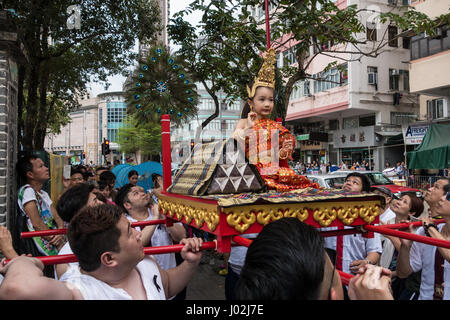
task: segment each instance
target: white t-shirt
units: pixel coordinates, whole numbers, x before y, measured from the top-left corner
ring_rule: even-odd
[[[173,242],[169,232],[168,233],[167,227],[163,224],[159,224],[156,228],[153,235],[152,234],[151,243],[152,247],[157,247],[162,246],[173,245]],[[159,254],[154,256],[158,264],[161,269],[166,270],[176,267],[176,261],[174,253],[168,253],[166,254]],[[154,220],[153,216],[152,211],[148,208],[149,216],[145,221]],[[130,222],[136,222],[138,221],[128,215],[126,216]],[[138,227],[137,230],[141,231],[141,227]],[[181,225],[183,223],[175,223]]]
[[[435,265],[435,255],[437,248],[436,246],[426,244],[418,242],[413,242],[410,252],[410,266],[415,273],[422,269],[419,300],[433,300],[435,277],[434,267]],[[444,258],[444,293],[443,300],[450,300],[450,264]],[[420,227],[416,232],[416,234],[424,236],[425,234],[423,227]],[[438,229],[440,232],[445,224],[438,224]]]
[[[245,262],[246,255],[248,250],[248,248],[244,246],[233,246],[231,247],[230,256],[228,262],[229,266],[235,273],[240,274],[240,273]],[[240,235],[241,237],[249,239],[249,238],[253,238],[257,237],[258,233],[253,233],[255,234],[244,234]]]
[[[388,207],[379,217],[379,219],[380,223],[384,223],[385,224],[389,221],[396,218],[396,214]]]
[[[81,273],[79,267],[70,266],[67,272],[61,277],[60,281],[65,281],[75,286],[81,293],[85,300],[131,300],[132,298],[125,290],[118,288],[111,287],[110,285],[91,276]],[[164,289],[162,283],[161,276],[155,261],[153,257],[147,255],[142,261],[138,263],[136,267],[141,277],[143,285],[145,289],[148,300],[166,300]]]
[[[30,219],[26,214],[24,208],[25,204],[31,201],[35,201],[41,220],[51,229],[56,229],[57,227],[52,214],[51,209],[52,201],[47,192],[43,190],[36,192],[28,183],[19,189],[18,194],[18,204],[21,211],[22,215],[27,216],[27,226],[29,231],[35,231],[32,223]],[[56,247],[52,245],[46,240],[42,237],[34,237],[33,240],[35,243],[38,250],[44,255],[57,255],[58,251]]]
[[[66,242],[62,248],[60,250],[58,254],[58,255],[62,255],[73,254],[73,252],[70,246],[69,242]],[[69,267],[72,266],[74,267],[78,267],[79,265],[79,263],[77,262],[72,262],[74,263],[69,263]],[[58,279],[56,271],[56,267],[55,270],[55,279],[59,280]]]
[[[364,238],[361,234],[347,235],[343,235],[342,271],[346,273],[350,273],[350,263],[356,260],[364,260],[370,252],[382,253],[382,247],[379,233],[374,232],[374,238]],[[325,242],[325,247],[336,251],[337,240],[337,236],[323,238]],[[326,231],[337,230],[337,227],[329,227],[325,228],[321,228],[321,231]],[[344,229],[352,229],[352,227],[345,226]]]

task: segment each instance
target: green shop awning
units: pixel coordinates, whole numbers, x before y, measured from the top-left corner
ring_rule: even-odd
[[[407,153],[407,167],[410,169],[441,169],[450,168],[450,124],[432,124],[427,131],[420,145],[413,151]]]

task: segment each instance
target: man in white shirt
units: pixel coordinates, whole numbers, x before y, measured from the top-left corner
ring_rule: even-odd
[[[337,265],[337,269],[347,273],[356,273],[360,268],[364,268],[366,264],[377,265],[382,250],[380,236],[378,233],[374,233],[374,238],[365,238],[360,234],[349,235],[325,238],[325,245],[332,261],[335,259]],[[342,189],[351,192],[370,192],[370,183],[365,175],[357,172],[354,172],[347,175],[345,182]],[[335,229],[335,227],[329,228],[327,230]]]
[[[146,257],[143,249],[140,232],[133,228],[122,212],[117,206],[105,204],[98,206],[85,208],[72,218],[67,233],[71,247],[79,262],[79,268],[72,268],[66,272],[60,281],[47,278],[42,276],[42,263],[36,259],[25,257],[19,257],[12,260],[2,272],[5,277],[0,288],[0,299],[93,299],[97,300],[112,299],[163,299],[175,295],[185,287],[196,271],[202,255],[200,251],[202,240],[198,238],[183,239],[181,243],[185,244],[181,252],[184,262],[176,268],[165,271],[160,268],[152,257]]]
[[[164,219],[165,215],[160,215],[158,207],[152,200],[142,187],[128,184],[121,187],[116,198],[116,204],[124,210],[128,219],[132,222],[141,221]],[[181,223],[175,223],[170,227],[159,225],[147,226],[142,230],[142,240],[144,245],[161,246],[171,245],[175,242],[179,242],[181,239],[186,237],[186,231]],[[159,266],[165,270],[176,266],[175,253],[170,253],[155,256]]]

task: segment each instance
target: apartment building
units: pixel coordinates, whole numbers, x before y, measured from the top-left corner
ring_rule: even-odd
[[[81,107],[77,110],[70,113],[71,122],[62,128],[60,134],[56,134],[47,135],[44,143],[44,147],[47,152],[63,155],[70,156],[72,163],[76,164],[82,162],[86,164],[92,163],[98,165],[104,164],[105,160],[101,153],[101,148],[102,142],[106,139],[110,141],[111,156],[107,159],[112,163],[117,159],[122,160],[123,155],[119,153],[119,146],[116,141],[119,128],[123,125],[123,120],[126,114],[126,106],[124,93],[120,91],[118,92],[106,92],[85,100],[80,101]]]
[[[431,122],[439,122],[448,120],[449,116],[450,82],[450,27],[447,25],[443,25],[435,30],[435,35],[432,36],[425,33],[418,35],[413,35],[411,39],[411,60],[409,64],[410,80],[411,80],[410,91],[419,95],[420,107],[420,120]],[[426,1],[422,0],[413,0],[410,5],[416,10],[424,13],[432,18],[436,18],[440,15],[449,12],[450,8],[450,0],[431,0]]]

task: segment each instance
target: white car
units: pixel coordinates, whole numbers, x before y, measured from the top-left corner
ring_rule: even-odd
[[[345,183],[345,179],[347,175],[348,174],[307,174],[306,177],[313,183],[318,183],[320,187],[327,188],[335,188],[339,189],[342,188],[343,184]]]

